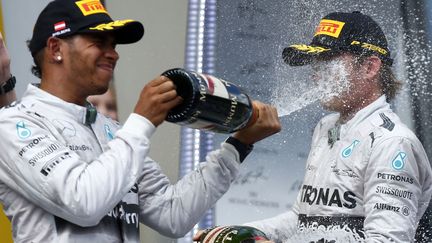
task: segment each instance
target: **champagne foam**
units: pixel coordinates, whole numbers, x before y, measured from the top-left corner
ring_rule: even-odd
[[[351,243],[366,242],[362,236],[363,232],[359,232],[352,230],[346,226],[341,227],[339,226],[323,226],[316,223],[309,226],[300,226],[296,234],[288,239],[284,243],[312,242],[320,242],[336,243],[338,242]]]

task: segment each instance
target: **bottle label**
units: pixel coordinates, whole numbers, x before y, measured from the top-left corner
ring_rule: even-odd
[[[202,243],[216,243],[216,237],[217,239],[221,232],[222,231],[227,227],[217,227],[208,232],[208,233],[201,242]]]
[[[214,123],[196,119],[196,117],[194,117],[192,118],[187,120],[185,124],[186,124],[191,128],[195,129],[208,130],[212,130],[215,126],[215,124]]]
[[[227,126],[231,123],[236,111],[238,103],[237,100],[237,95],[230,95],[230,92],[234,94],[239,94],[240,92],[236,89],[230,85],[230,83],[223,80],[210,75],[202,74],[198,74],[203,78],[201,79],[206,81],[207,87],[207,92],[212,95],[220,97],[230,101],[229,113],[227,115],[225,119],[222,123],[223,126]],[[201,94],[204,100],[201,101],[205,101],[205,95]]]
[[[199,242],[204,243],[236,243],[249,242],[253,240],[254,242],[260,240],[268,240],[264,233],[254,228],[245,226],[220,226],[216,227],[205,233],[205,237]]]
[[[207,130],[215,132],[230,133],[243,128],[252,115],[252,104],[248,96],[237,86],[222,79],[210,75],[193,72],[190,72],[180,69],[167,70],[163,75],[170,77],[177,86],[177,93],[184,98],[184,102],[170,111],[167,116],[166,120],[175,123],[197,129]]]
[[[199,74],[206,83],[209,94],[227,99],[230,99],[230,97],[226,87],[227,83],[222,81],[219,79],[213,76],[209,75]]]

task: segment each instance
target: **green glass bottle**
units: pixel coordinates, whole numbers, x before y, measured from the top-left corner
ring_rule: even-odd
[[[246,93],[241,88],[234,84],[213,76],[185,70],[180,68],[174,68],[161,73],[172,80],[176,86],[177,93],[184,99],[182,103],[170,111],[167,116],[166,120],[170,122],[196,129],[206,130],[219,133],[232,133],[254,123],[259,116],[258,111],[253,105],[252,101]]]
[[[256,243],[254,242],[269,240],[265,234],[261,231],[253,227],[245,226],[221,226],[207,229],[202,233],[198,242],[201,243]]]

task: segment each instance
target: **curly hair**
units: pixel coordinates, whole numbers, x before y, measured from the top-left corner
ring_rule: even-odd
[[[41,67],[42,62],[43,64],[43,52],[42,50],[38,52],[33,58],[34,65],[31,68],[31,70],[32,74],[39,78],[41,78],[42,74]]]
[[[381,86],[382,91],[386,96],[387,101],[390,101],[394,99],[397,94],[401,89],[402,85],[402,82],[396,78],[390,66],[383,64],[383,65],[380,70],[379,74]]]
[[[32,74],[39,78],[41,78],[42,74],[41,69],[41,65],[43,62],[43,49],[41,50],[33,56],[33,60],[34,64],[31,68],[31,70]],[[30,42],[30,40],[27,40],[26,42],[27,46],[29,49],[30,50],[29,46]]]
[[[382,94],[385,94],[387,102],[389,102],[395,98],[397,94],[400,90],[402,86],[402,82],[395,77],[394,73],[389,65],[382,62],[382,64],[379,71],[379,78]],[[359,63],[363,63],[367,58],[371,56],[372,55],[368,54],[362,53],[364,54],[356,55],[358,64]]]

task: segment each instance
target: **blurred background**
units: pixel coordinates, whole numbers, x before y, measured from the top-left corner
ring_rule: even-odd
[[[119,120],[124,121],[132,110],[144,84],[166,70],[175,67],[183,67],[187,69],[211,74],[241,86],[252,98],[276,105],[280,114],[283,128],[279,134],[256,144],[254,151],[243,164],[239,179],[235,182],[230,190],[193,230],[214,225],[239,224],[276,215],[291,207],[302,180],[313,127],[325,113],[313,99],[304,99],[303,93],[312,89],[312,84],[308,82],[307,67],[293,68],[284,64],[281,58],[282,49],[290,44],[310,42],[316,26],[321,18],[329,12],[340,11],[360,11],[373,17],[382,27],[389,41],[390,50],[395,61],[394,70],[398,78],[404,82],[404,88],[392,105],[405,123],[414,130],[424,144],[430,159],[432,155],[431,78],[431,67],[430,61],[432,30],[432,2],[425,0],[323,0],[175,0],[120,1],[104,0],[106,6],[113,19],[129,18],[141,21],[145,27],[145,35],[141,41],[132,45],[118,46],[120,57],[114,79]],[[152,138],[151,157],[160,162],[163,169],[173,183],[203,160],[208,151],[216,148],[227,136],[208,133],[164,123]],[[33,26],[38,14],[49,1],[1,0],[1,30],[5,37],[11,60],[11,71],[17,78],[17,92],[20,97],[28,83],[39,82],[30,72],[32,60],[26,46],[26,40],[30,39]],[[172,242],[191,242],[192,232],[181,239],[170,239],[162,236],[142,225],[141,242],[167,243]],[[418,238],[419,242],[431,242],[430,211],[422,221]],[[6,217],[0,213],[0,242],[11,242],[11,230]]]

